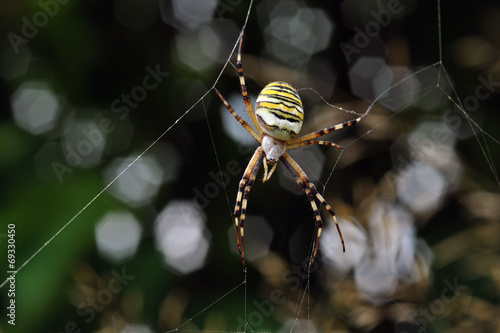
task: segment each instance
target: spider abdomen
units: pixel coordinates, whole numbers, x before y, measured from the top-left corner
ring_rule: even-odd
[[[301,100],[296,90],[290,84],[279,81],[270,83],[261,91],[256,101],[256,115],[260,126],[265,133],[277,139],[285,141],[290,140],[298,134],[301,128],[303,121],[303,108]]]

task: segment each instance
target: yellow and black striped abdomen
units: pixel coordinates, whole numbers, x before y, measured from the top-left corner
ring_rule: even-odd
[[[284,82],[271,82],[261,92],[256,100],[255,111],[260,126],[265,133],[277,139],[285,141],[290,140],[298,134],[301,128],[303,121],[303,108],[301,100],[296,90],[288,84]]]

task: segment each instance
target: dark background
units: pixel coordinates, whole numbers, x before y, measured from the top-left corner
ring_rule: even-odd
[[[441,8],[443,66],[427,67],[439,61],[437,5],[434,1],[402,2],[406,12],[395,16],[360,53],[415,72],[423,67],[430,78],[417,88],[394,89],[394,102],[417,90],[421,93],[414,103],[404,101],[391,111],[378,104],[359,126],[327,137],[346,147],[342,154],[334,148],[304,149],[322,157],[323,169],[311,174],[315,161],[303,156],[297,158],[341,219],[366,231],[365,263],[397,243],[394,258],[407,263],[408,273],[395,276],[392,292],[366,293],[356,275],[360,262],[343,271],[320,250],[318,264],[308,278],[299,267],[306,257],[315,233],[312,213],[305,196],[288,190],[287,181],[277,174],[265,185],[258,179],[249,199],[249,214],[267,221],[254,224],[252,237],[266,239],[264,255],[248,261],[248,275],[243,275],[235,244],[231,213],[242,172],[256,145],[245,146],[231,138],[223,128],[221,103],[211,90],[235,43],[249,7],[247,1],[223,1],[212,9],[211,19],[200,23],[191,15],[211,1],[192,1],[194,7],[180,16],[170,1],[71,1],[58,7],[30,38],[13,48],[11,32],[23,38],[24,18],[31,22],[44,7],[35,1],[3,2],[0,6],[1,35],[0,50],[0,157],[1,182],[0,281],[7,279],[7,225],[15,224],[17,269],[50,239],[51,240],[16,276],[16,327],[7,324],[8,284],[2,287],[0,332],[136,332],[183,330],[238,331],[246,310],[250,331],[290,331],[290,320],[309,318],[319,332],[497,332],[499,328],[500,239],[499,186],[499,86],[495,86],[475,109],[453,107],[454,103],[476,95],[480,77],[500,82],[500,5],[495,1],[443,1]],[[314,88],[319,94],[302,89],[306,115],[303,133],[356,117],[326,103],[362,114],[378,94],[359,96],[349,73],[358,58],[349,63],[341,50],[342,43],[351,43],[356,30],[374,19],[369,12],[386,8],[387,2],[356,1],[327,4],[323,1],[281,2],[278,11],[270,1],[255,1],[245,32],[243,60],[250,95],[253,99],[268,81],[285,80],[297,88]],[[197,269],[184,273],[165,263],[155,244],[155,221],[167,205],[180,201],[192,204],[196,188],[202,192],[231,161],[238,169],[202,208],[202,229],[210,246]],[[402,189],[389,184],[407,170],[401,161],[418,164],[419,159],[406,140],[424,124],[453,126],[452,118],[460,123],[448,148],[457,159],[444,163],[446,155],[424,159],[445,179],[457,165],[461,174],[446,183],[445,190],[431,210],[418,210],[419,202],[401,202]],[[117,159],[129,157],[129,162],[155,143],[137,163],[153,158],[168,176],[152,177],[153,194],[141,201],[125,202],[108,190],[86,206],[112,180],[107,174]],[[316,9],[333,24],[325,47],[309,55],[298,45],[281,45],[269,26],[275,18],[294,16],[294,8]],[[51,168],[53,161],[63,162],[69,133],[78,131],[77,120],[91,121],[105,117],[115,126],[98,157],[73,167],[58,180]],[[96,226],[108,212],[130,212],[142,230],[136,249],[122,259],[108,260],[97,247]],[[19,98],[23,85],[35,82],[58,98],[59,111],[48,130],[28,131],[15,118],[14,102],[37,103]],[[142,83],[149,67],[169,74],[134,107],[116,112],[112,102]],[[408,242],[390,224],[373,212],[381,204],[388,209],[401,206],[410,217],[413,233]],[[80,308],[79,304],[103,295],[119,271],[134,277],[103,306]],[[215,86],[227,98],[240,94],[236,71],[230,64]],[[384,244],[376,243],[373,221],[383,226],[375,230],[390,235]],[[416,243],[414,260],[405,262],[404,246]],[[424,191],[429,184],[424,178],[406,189]],[[318,25],[307,40],[328,31],[329,27]],[[269,303],[277,289],[287,301]],[[51,238],[85,206],[84,210],[55,238]],[[305,31],[290,23],[290,36]],[[339,246],[324,236],[322,246]],[[306,9],[303,22],[322,23],[316,16],[308,22]],[[451,294],[448,283],[462,286]],[[234,106],[239,114],[247,113],[241,104]],[[209,48],[214,60],[199,52]],[[349,253],[349,232],[343,231]],[[252,222],[248,222],[245,229],[251,236]],[[287,49],[284,56],[272,48]],[[374,283],[386,279],[375,274]],[[332,226],[327,211],[323,218]]]

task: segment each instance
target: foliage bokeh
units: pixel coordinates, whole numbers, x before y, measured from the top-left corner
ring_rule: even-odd
[[[421,277],[414,281],[398,280],[395,293],[375,300],[360,293],[352,269],[344,272],[324,258],[308,279],[299,268],[309,249],[314,229],[312,215],[305,196],[288,191],[280,173],[267,184],[257,183],[250,196],[249,213],[263,219],[254,223],[254,234],[268,241],[269,252],[250,263],[246,285],[242,285],[241,261],[235,250],[231,211],[241,173],[253,149],[232,139],[224,127],[224,108],[212,92],[199,100],[213,85],[237,39],[249,5],[247,1],[222,1],[215,6],[200,1],[183,13],[178,1],[114,1],[22,1],[0,4],[0,20],[2,25],[0,100],[3,111],[0,131],[1,207],[0,280],[6,279],[6,224],[16,224],[16,267],[37,254],[16,276],[16,327],[9,326],[3,316],[0,328],[3,332],[63,332],[73,321],[82,332],[133,330],[170,331],[193,318],[183,329],[236,331],[244,314],[245,290],[249,315],[268,300],[274,290],[281,290],[287,302],[275,306],[256,331],[279,331],[291,317],[310,318],[319,332],[418,332],[425,325],[425,332],[496,332],[499,328],[500,238],[499,189],[499,88],[495,84],[476,110],[467,114],[480,126],[471,128],[463,116],[461,128],[455,129],[453,153],[459,158],[439,171],[444,174],[459,164],[460,174],[432,209],[423,213],[409,209],[416,233],[413,239],[428,258],[417,262]],[[446,123],[451,115],[449,98],[476,96],[482,78],[500,81],[499,5],[493,0],[480,3],[443,1],[441,8],[443,71],[439,83],[422,87],[445,91],[440,97],[430,94],[414,103],[401,104],[394,112],[382,102],[358,129],[331,137],[349,146],[343,153],[329,149],[311,150],[325,165],[313,177],[343,222],[368,230],[377,210],[402,204],[394,189],[407,166],[398,168],[398,156],[411,161],[409,138],[425,125]],[[352,92],[352,67],[339,46],[355,37],[356,20],[371,10],[369,2],[327,3],[316,1],[282,3],[276,8],[267,1],[255,1],[245,33],[243,64],[252,98],[271,80],[291,80],[295,87],[312,87],[328,102],[362,114],[370,104]],[[157,248],[155,222],[169,202],[189,202],[210,183],[216,184],[222,170],[231,175],[199,212],[210,247],[201,268],[184,275],[166,263]],[[439,61],[437,6],[434,1],[419,1],[407,16],[395,17],[363,52],[379,55],[387,64],[416,70]],[[102,256],[96,240],[96,226],[108,212],[130,212],[141,229],[139,245],[132,257],[117,262]],[[142,202],[122,200],[110,189],[86,206],[117,174],[116,164],[123,168],[153,143],[152,148],[135,163],[147,165],[152,191]],[[95,158],[78,160],[58,177],[54,173],[54,161],[64,162],[68,152],[60,148],[92,137],[71,135],[104,119],[109,119],[105,144],[94,145],[88,155]],[[303,90],[307,121],[303,132],[350,119],[354,116],[331,107],[310,90]],[[34,134],[21,125],[15,114],[15,102],[46,106],[51,95],[58,99],[50,129]],[[280,33],[295,9],[311,9],[309,25],[319,24],[314,35],[304,36],[300,25],[291,36]],[[103,292],[122,270],[134,278],[102,305],[79,307]],[[216,87],[228,98],[240,95],[235,68],[228,66]],[[298,46],[316,37],[329,41],[322,49],[292,48],[285,41],[299,39]],[[466,286],[453,302],[439,303],[449,282]],[[53,94],[34,101],[18,100],[24,86]],[[44,20],[39,11],[53,11],[28,39],[22,33],[27,21]],[[381,212],[379,231],[396,238],[400,236],[386,218]],[[1,289],[2,310],[7,307],[6,286]],[[441,98],[442,102],[427,108],[424,102]],[[130,100],[130,94],[145,93],[139,100]],[[375,255],[385,248],[376,247],[365,255]],[[408,92],[403,90],[393,97],[396,102]],[[294,288],[297,276],[303,277],[300,288]],[[11,32],[20,38],[13,47]],[[238,114],[247,112],[239,103]],[[247,223],[247,232],[251,234],[252,222]],[[292,280],[282,279],[290,271]],[[448,75],[453,85],[445,85]],[[223,296],[214,306],[206,307]]]

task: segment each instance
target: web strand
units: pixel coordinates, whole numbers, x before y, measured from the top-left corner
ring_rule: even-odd
[[[435,86],[427,87],[412,91],[419,93],[419,99],[425,98],[429,94],[436,89],[441,91],[467,122],[483,156],[496,182],[500,186],[500,178],[498,172],[488,140],[499,146],[500,141],[491,134],[485,131],[466,111],[443,63],[441,7],[441,0],[436,0],[437,8],[438,61],[430,65],[415,71],[411,74],[392,85],[377,96],[369,105],[367,110],[371,109],[392,91],[420,74],[433,68],[438,68],[437,80]],[[223,174],[218,152],[204,100],[213,91],[227,67],[232,66],[231,59],[237,48],[241,37],[241,33],[225,62],[210,88],[200,97],[130,163],[71,218],[26,260],[19,266],[15,274],[19,273],[34,259],[90,206],[154,146],[181,121],[200,103],[202,104],[215,159],[219,170],[219,174]],[[248,309],[247,302],[252,301],[247,293],[247,273],[245,269],[243,281],[227,291],[192,317],[188,319],[176,328],[165,332],[166,333],[182,331],[189,332],[217,332],[230,333],[234,331],[202,330],[193,330],[185,327],[196,318],[218,304],[227,297],[243,286],[244,287],[243,306],[245,326],[245,331],[255,332],[248,321],[247,313]],[[305,308],[308,325],[311,321],[311,304],[310,295],[311,271],[309,266],[306,279],[301,280],[293,314],[294,323],[289,332],[295,331],[294,327],[299,324],[299,320]],[[345,151],[376,130],[382,125],[393,120],[407,110],[412,105],[410,104],[398,110],[370,128],[347,144],[339,153],[322,186],[322,194],[323,196],[334,174]],[[349,110],[329,103],[314,89],[306,87],[297,90],[310,90],[317,94],[326,105],[346,113],[361,116],[363,112]],[[222,186],[229,212],[232,226],[232,205],[226,187]],[[253,0],[250,0],[244,21],[243,28],[247,25],[253,6]],[[441,79],[446,80],[452,90],[451,94],[446,92],[440,84]],[[391,295],[387,295],[395,305],[401,306]],[[299,331],[309,331],[310,327],[299,327]],[[4,287],[9,280],[8,277],[0,286],[0,288]],[[315,238],[311,237],[312,247]],[[400,95],[396,98],[404,97],[406,95]]]
[[[245,280],[240,283],[225,293],[207,306],[200,311],[194,316],[188,319],[175,329],[164,332],[166,333],[177,332],[200,331],[202,330],[182,330],[181,328],[191,322],[197,317],[213,306],[218,303],[243,285],[245,286],[245,291],[246,289],[246,277],[245,275]],[[209,331],[203,330],[203,332],[224,332],[229,333],[229,331]]]
[[[128,165],[99,192],[86,204],[51,237],[36,251],[25,261],[18,268],[15,273],[16,275],[27,265],[72,223],[112,185],[153,147],[175,126],[189,113],[193,110],[193,108],[201,102],[209,94],[210,94],[220,79],[224,71],[230,62],[231,57],[237,47],[239,42],[239,37],[234,44],[231,52],[225,62],[224,65],[217,76],[211,88],[206,92],[190,107],[172,124],[158,137],[148,146]],[[247,24],[253,5],[253,0],[250,0],[243,27]],[[0,286],[1,289],[9,280],[8,277]]]

